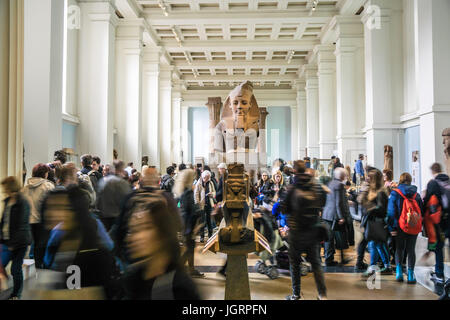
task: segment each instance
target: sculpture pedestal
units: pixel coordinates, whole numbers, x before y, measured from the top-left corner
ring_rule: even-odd
[[[226,282],[225,293],[225,300],[251,300],[249,283],[247,259],[247,254],[256,251],[256,247],[254,242],[250,243],[228,246],[221,246],[222,252],[227,254]]]

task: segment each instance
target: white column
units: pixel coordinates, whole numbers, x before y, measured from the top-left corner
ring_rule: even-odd
[[[142,155],[142,67],[142,52],[143,22],[139,20],[120,23],[117,29],[116,46],[116,111],[115,126],[118,131],[117,138],[117,142],[119,158],[127,162],[133,162],[136,169],[140,170]]]
[[[297,106],[291,106],[290,110],[291,112],[291,160],[294,161],[299,159],[297,159],[298,151],[297,153],[298,147],[298,138],[299,126],[297,117],[298,115],[297,110]]]
[[[181,157],[181,141],[182,137],[181,114],[181,87],[179,83],[175,83],[174,89],[172,92],[172,133],[171,138],[172,136],[173,156],[173,160],[178,166],[183,161]]]
[[[337,32],[338,38],[336,44],[336,69],[337,125],[337,133],[338,153],[343,164],[352,166],[357,159],[359,154],[366,154],[366,141],[362,131],[365,126],[365,85],[364,62],[364,34],[363,25],[358,17],[336,17],[337,21]]]
[[[319,45],[314,48],[317,53],[318,72],[319,94],[319,136],[320,158],[325,159],[331,158],[337,148],[336,133],[336,62],[334,54],[334,45]]]
[[[450,39],[448,33],[450,29],[450,2],[445,0],[422,1],[415,1],[415,9],[416,23],[415,27],[416,39],[416,68],[417,72],[416,89],[419,94],[420,134],[420,155],[422,184],[423,188],[432,177],[429,167],[435,162],[441,163],[445,167],[445,162],[442,133],[443,129],[450,127],[450,82],[449,78],[450,70]]]
[[[27,176],[31,176],[31,170],[34,165],[40,162],[45,163],[53,159],[53,152],[62,148],[62,114],[63,92],[64,13],[64,1],[52,0],[35,1],[27,0],[24,3],[24,139],[26,166],[28,170]]]
[[[185,164],[189,163],[190,161],[189,149],[190,133],[188,129],[188,106],[183,106],[182,104],[181,109],[181,116],[182,138],[182,142],[181,140],[182,145],[181,150],[183,155],[182,159]]]
[[[297,97],[297,111],[298,133],[298,147],[296,155],[297,155],[297,159],[301,160],[306,157],[307,133],[306,126],[307,128],[306,113],[306,106],[307,108],[306,99],[306,95],[305,88],[306,84],[304,80],[296,80],[295,85],[296,83]]]
[[[82,14],[79,38],[79,78],[78,87],[80,124],[79,129],[80,147],[81,153],[89,153],[97,155],[101,158],[103,163],[113,162],[113,134],[115,95],[115,31],[118,21],[114,8],[108,0],[104,2],[79,2]]]
[[[15,176],[22,182],[23,156],[23,74],[24,58],[23,54],[24,36],[24,0],[13,1],[5,0],[0,0],[0,46],[3,50],[0,50],[0,180],[8,176]],[[0,206],[0,210],[2,210],[3,202]]]
[[[362,20],[366,23],[364,28],[365,50],[366,100],[366,135],[368,164],[382,169],[384,165],[384,145],[392,145],[394,153],[394,178],[399,179],[401,164],[401,155],[404,151],[400,139],[402,130],[399,124],[403,106],[403,78],[402,23],[401,0],[388,1],[384,0],[371,0],[367,2],[367,8],[373,5],[381,9],[380,26],[370,23],[371,16],[364,15]]]
[[[160,48],[144,48],[143,65],[143,132],[142,136],[143,148],[143,156],[149,156],[149,165],[156,166],[159,170],[160,166],[160,157],[159,108],[159,76],[160,70],[159,66],[160,56]]]
[[[160,124],[160,140],[161,146],[160,150],[161,154],[160,168],[162,173],[165,173],[166,168],[171,165],[173,161],[172,134],[172,74],[173,66],[168,66],[162,65],[160,71],[160,87],[159,106],[160,114],[159,118]]]
[[[319,99],[318,88],[317,67],[313,65],[305,65],[306,89],[306,127],[307,135],[306,142],[307,156],[311,158],[319,158]]]

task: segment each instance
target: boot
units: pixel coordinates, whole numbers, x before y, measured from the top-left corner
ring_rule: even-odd
[[[403,282],[404,278],[403,280],[403,269],[401,264],[397,264],[396,269],[396,281],[401,282]]]
[[[407,283],[410,284],[416,284],[417,281],[416,280],[414,273],[414,269],[408,269],[408,276]]]

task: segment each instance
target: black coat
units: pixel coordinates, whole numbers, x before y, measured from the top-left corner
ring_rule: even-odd
[[[183,219],[184,227],[184,234],[187,235],[192,233],[194,229],[197,222],[199,216],[198,213],[198,207],[194,201],[194,192],[190,189],[186,189],[183,193],[180,198],[181,207],[181,211]]]
[[[12,206],[10,214],[9,229],[9,240],[0,239],[0,242],[12,248],[16,249],[25,247],[31,244],[31,230],[29,222],[30,207],[26,199],[19,193],[16,203]],[[4,223],[5,216],[3,213],[0,223],[0,230],[2,230]],[[11,198],[4,199],[6,209],[6,207]]]

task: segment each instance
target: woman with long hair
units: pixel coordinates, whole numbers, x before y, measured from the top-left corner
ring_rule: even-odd
[[[383,185],[383,174],[377,169],[373,169],[368,172],[369,184],[368,189],[361,194],[361,203],[365,209],[367,221],[364,225],[365,228],[369,228],[369,224],[376,225],[374,223],[383,224],[387,214],[388,197]],[[366,277],[369,276],[375,272],[373,267],[376,265],[380,257],[384,266],[381,270],[381,274],[392,275],[392,270],[390,264],[389,254],[387,248],[387,233],[383,230],[375,235],[367,232],[365,234],[369,242],[368,244],[370,255],[370,268],[362,275]]]
[[[198,220],[200,216],[194,201],[194,194],[192,188],[192,182],[194,178],[194,171],[191,169],[185,169],[179,173],[174,186],[174,193],[179,195],[181,212],[184,224],[184,241],[186,248],[186,250],[180,259],[183,266],[187,260],[188,264],[190,277],[204,277],[204,274],[201,273],[194,268],[194,259],[195,239],[196,235],[195,230]]]
[[[126,286],[126,295],[128,299],[137,300],[196,300],[200,298],[192,279],[186,274],[180,262],[180,248],[177,235],[177,229],[174,222],[178,219],[178,213],[171,211],[164,197],[156,196],[139,205],[134,207],[127,223],[126,247],[132,262],[127,271]]]
[[[29,222],[30,208],[29,204],[20,191],[20,187],[19,182],[16,178],[11,176],[4,179],[1,183],[2,188],[7,197],[4,201],[4,208],[0,223],[0,246],[2,246],[0,261],[2,269],[6,267],[10,261],[12,262],[11,269],[11,273],[13,277],[13,290],[10,299],[15,300],[20,299],[23,287],[23,276],[22,269],[23,261],[27,248],[31,243],[31,234]]]
[[[397,281],[402,282],[403,280],[403,264],[402,266],[405,250],[408,261],[407,283],[412,284],[416,284],[416,279],[414,273],[416,259],[415,250],[416,242],[418,234],[413,234],[405,232],[402,228],[405,228],[400,223],[404,202],[408,200],[411,203],[416,202],[419,212],[417,212],[422,218],[423,214],[423,203],[421,197],[417,192],[417,186],[411,185],[412,179],[410,173],[403,173],[400,177],[398,188],[392,191],[389,199],[388,212],[388,228],[395,242],[396,279]]]

